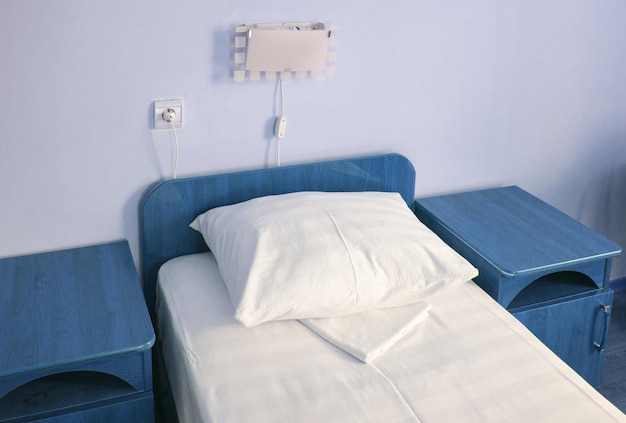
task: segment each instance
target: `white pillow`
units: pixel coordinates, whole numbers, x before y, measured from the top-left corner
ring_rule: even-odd
[[[425,300],[446,287],[462,283],[477,276],[477,270],[447,245],[417,219],[398,193],[367,192],[334,193],[322,192],[299,192],[290,194],[262,197],[233,205],[214,208],[197,217],[189,226],[201,232],[208,246],[215,256],[235,310],[235,318],[247,326],[253,326],[266,321],[340,316],[373,309],[399,306]]]

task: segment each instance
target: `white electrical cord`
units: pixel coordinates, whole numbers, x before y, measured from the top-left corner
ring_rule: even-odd
[[[283,137],[286,123],[286,119],[284,115],[284,104],[283,83],[282,76],[279,80],[280,106],[280,115],[276,123],[275,127],[276,147],[276,158],[277,166],[280,167],[281,165],[281,141]]]
[[[280,116],[284,116],[284,102],[283,87],[283,83],[282,76],[279,80],[280,98]]]
[[[174,123],[174,119],[169,120],[174,135],[175,141],[175,157],[173,173],[173,179],[177,179],[177,173],[179,154],[179,144],[176,129]]]

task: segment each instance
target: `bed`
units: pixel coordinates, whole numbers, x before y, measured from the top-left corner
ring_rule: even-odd
[[[362,275],[373,261],[375,278],[393,282],[415,272],[412,263],[379,275],[395,257],[413,249],[413,224],[400,209],[413,207],[415,172],[411,163],[399,154],[388,154],[165,181],[152,188],[146,195],[141,215],[142,263],[145,296],[155,325],[180,422],[580,422],[626,422],[625,416],[536,339],[528,330],[475,285],[467,268],[452,256],[430,257],[426,274],[442,274],[439,267],[455,261],[455,270],[442,278],[397,285],[382,292],[375,282],[346,288],[359,294],[345,304],[341,282],[325,285],[337,255],[333,253],[329,263],[309,262],[305,274],[294,277],[282,254],[308,245],[308,235],[290,242],[282,241],[277,249],[261,240],[263,262],[271,267],[258,273],[289,284],[279,286],[279,296],[295,285],[296,306],[281,299],[264,308],[265,292],[261,292],[261,305],[247,306],[266,285],[238,292],[241,268],[254,273],[259,266],[257,261],[248,267],[248,232],[244,233],[243,244],[227,230],[245,228],[277,210],[281,217],[272,222],[281,231],[305,231],[314,204],[324,202],[323,212],[342,235],[341,243],[353,242],[353,234],[344,228],[362,221],[374,231],[356,242],[349,258],[354,274]],[[386,244],[382,251],[366,243],[396,233],[404,248]],[[292,214],[292,200],[302,205],[295,226],[284,223]],[[212,231],[223,237],[212,239],[203,225],[210,220]],[[324,239],[319,254],[333,252]],[[412,228],[405,235],[393,222]],[[366,250],[363,267],[355,256]],[[347,334],[357,338],[354,344],[343,338]],[[320,272],[323,280],[307,279]]]

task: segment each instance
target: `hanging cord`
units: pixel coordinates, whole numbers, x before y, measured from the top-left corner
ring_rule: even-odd
[[[284,102],[283,87],[283,83],[282,76],[279,80],[280,101],[280,115],[283,116],[284,116]]]
[[[284,136],[286,124],[286,119],[284,115],[284,102],[283,83],[282,76],[277,83],[279,83],[280,103],[280,114],[276,121],[274,130],[274,134],[276,138],[276,158],[277,166],[280,167],[281,165],[281,141]]]
[[[283,83],[282,76],[279,80],[280,105],[280,117],[284,116],[284,104]],[[276,146],[276,153],[277,157],[276,158],[278,168],[281,166],[281,143],[282,137],[276,134],[277,139]]]
[[[175,156],[173,172],[173,179],[177,179],[177,172],[179,157],[179,143],[176,130],[173,119],[169,120],[174,135],[175,141]]]

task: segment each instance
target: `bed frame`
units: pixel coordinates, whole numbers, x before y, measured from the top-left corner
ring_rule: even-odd
[[[399,192],[407,203],[412,206],[414,199],[415,171],[409,160],[398,154],[379,155],[245,171],[164,181],[153,187],[145,197],[141,214],[141,245],[144,291],[148,307],[153,320],[157,276],[158,270],[163,263],[178,256],[207,251],[207,246],[199,233],[189,228],[189,223],[199,214],[211,208],[242,202],[256,197],[302,191],[327,191],[331,192],[372,191]]]
[[[144,291],[149,310],[153,319],[157,276],[158,271],[162,264],[174,257],[207,251],[207,247],[201,235],[187,226],[197,215],[211,208],[237,203],[261,196],[302,191],[327,191],[336,192],[359,191],[383,191],[400,193],[408,205],[412,207],[414,200],[415,171],[409,160],[397,153],[256,170],[245,171],[164,181],[158,184],[145,195],[141,215],[141,245]],[[153,349],[155,407],[168,421],[177,421],[164,364],[160,347],[159,335]],[[584,389],[583,395],[597,395],[588,401],[601,401],[602,397],[576,377],[572,381],[578,389]],[[538,352],[555,366],[560,362],[545,349]],[[569,370],[562,362],[562,366],[550,371],[550,375],[560,372],[567,379],[576,375],[563,374]],[[511,329],[517,333],[515,340],[523,341],[520,327]],[[503,311],[500,320],[507,316],[514,325],[522,325]],[[619,415],[619,411],[607,408],[607,414]],[[466,356],[462,355],[458,358],[463,362]],[[609,406],[598,404],[597,409]],[[485,305],[494,303],[490,299]]]

